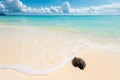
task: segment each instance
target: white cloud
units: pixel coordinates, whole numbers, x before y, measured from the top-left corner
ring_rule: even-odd
[[[1,1],[0,6],[0,12],[3,12],[5,9],[4,3],[3,5]]]
[[[98,6],[93,6],[81,8],[75,9],[73,9],[71,7],[70,11],[71,13],[82,14],[120,14],[120,3],[112,3],[114,4],[109,4]]]
[[[9,12],[21,12],[25,10],[23,9],[27,9],[27,6],[23,4],[20,0],[5,0],[4,5],[6,6],[6,10],[7,8]]]
[[[93,6],[81,8],[78,8],[74,9],[76,8],[71,8],[71,6],[69,2],[68,1],[64,2],[61,6],[57,6],[45,7],[35,8],[29,7],[24,4],[19,0],[7,0],[0,2],[0,12],[15,13],[24,13],[28,14],[26,13],[31,14],[65,14],[63,13],[68,14],[81,14],[79,15],[84,14],[120,14],[120,3],[116,3],[103,5],[99,6]]]
[[[112,4],[109,4],[100,6],[94,7],[93,8],[96,13],[103,14],[110,14],[108,13],[115,14],[120,14],[120,3],[116,3]]]
[[[65,1],[61,7],[60,7],[63,12],[65,13],[69,13],[71,8],[71,6],[69,2],[67,0],[66,3]]]

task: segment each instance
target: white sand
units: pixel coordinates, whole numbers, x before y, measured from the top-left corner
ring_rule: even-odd
[[[84,55],[78,56],[82,58],[86,61],[86,66],[85,70],[81,70],[72,66],[71,61],[70,61],[63,67],[49,74],[43,75],[31,75],[20,72],[15,70],[9,69],[0,69],[0,80],[120,80],[120,56],[117,55],[112,52],[107,50],[103,50],[98,48],[99,49],[92,50],[94,51],[90,51],[88,50]],[[1,63],[8,63],[13,64],[17,63],[15,56],[14,57],[9,55],[7,59],[5,57],[4,61],[2,58],[0,62]],[[3,28],[1,29],[0,40],[1,45],[2,43],[3,42],[7,42],[8,39],[5,40],[7,41],[3,41],[6,39],[2,39],[6,37],[2,36],[3,35],[9,35],[9,31],[11,28],[10,29]],[[19,45],[17,41],[15,42],[10,43],[15,45],[11,46],[11,52],[14,52],[14,48],[15,49],[20,46],[20,42]],[[52,40],[48,40],[47,42],[52,49],[53,47],[53,45],[56,44],[53,40],[54,38],[49,38],[46,36],[47,39],[52,39]],[[25,58],[27,58],[31,55],[24,55],[24,59],[23,57],[20,62],[23,62]],[[30,51],[29,49],[33,46],[36,46],[34,45],[27,47],[24,48],[29,51]],[[1,48],[0,55],[3,55],[3,52],[5,52],[5,50],[1,51],[3,50]],[[25,31],[22,36],[27,37],[23,35],[26,33],[26,29]],[[82,50],[78,50],[74,52],[76,53]],[[17,30],[13,29],[12,28],[13,32]],[[82,49],[86,48],[87,47],[83,47]],[[6,30],[8,33],[4,32]],[[10,35],[12,37],[14,38],[14,36]],[[42,46],[45,47],[46,47],[46,45]],[[33,33],[34,35],[34,31],[33,29]],[[6,53],[10,53],[8,52],[6,51]],[[33,37],[36,38],[37,40],[37,37]],[[61,46],[64,47],[65,45]],[[64,37],[66,37],[65,34]],[[18,33],[20,32],[15,32]],[[36,60],[37,62],[37,57]],[[30,35],[31,37],[31,34]],[[41,49],[42,51],[42,48]],[[22,54],[22,51],[21,52]],[[47,57],[46,58],[47,60]]]

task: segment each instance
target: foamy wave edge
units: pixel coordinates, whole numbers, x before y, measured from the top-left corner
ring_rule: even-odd
[[[63,67],[64,67],[65,64],[71,60],[76,56],[82,55],[87,52],[81,52],[83,53],[79,53],[66,59],[67,60],[63,60],[65,61],[63,62],[59,65],[53,68],[44,70],[33,70],[28,67],[27,67],[20,65],[19,64],[14,66],[6,64],[0,64],[0,69],[11,69],[22,72],[26,74],[35,75],[43,75],[51,73]],[[83,41],[81,42],[87,45],[89,46],[87,47],[91,50],[94,50],[94,48],[92,44],[86,44],[87,43]],[[79,46],[78,45],[78,47],[79,47]],[[76,48],[75,47],[75,49],[76,49]]]
[[[27,67],[20,65],[13,66],[5,64],[0,64],[0,69],[11,69],[19,71],[27,74],[34,75],[39,75],[37,74],[42,75],[49,74],[50,73],[57,70],[58,69],[63,67],[67,62],[73,58],[74,58],[74,56],[64,61],[62,64],[51,69],[41,70],[33,70]]]

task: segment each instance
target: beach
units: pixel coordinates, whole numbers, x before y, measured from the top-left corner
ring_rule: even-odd
[[[55,71],[49,74],[43,75],[33,75],[25,74],[15,70],[11,69],[0,69],[0,79],[3,80],[8,80],[12,79],[19,80],[41,80],[39,79],[46,80],[58,80],[56,79],[61,80],[59,79],[65,80],[69,80],[67,79],[71,80],[75,79],[78,80],[76,79],[87,80],[97,80],[95,79],[100,80],[119,80],[120,78],[119,73],[120,75],[120,68],[119,68],[120,66],[119,61],[120,63],[120,58],[118,56],[110,54],[111,55],[107,55],[112,52],[106,51],[102,51],[97,50],[97,51],[87,53],[81,56],[78,56],[82,58],[86,61],[86,66],[85,70],[81,70],[78,68],[73,67],[71,63],[71,61],[70,61],[63,67],[58,70]]]
[[[16,16],[10,17],[12,16],[7,16],[5,17],[1,17],[0,22],[0,80],[41,80],[39,79],[46,80],[73,80],[77,79],[86,80],[119,80],[120,78],[119,73],[120,75],[120,42],[119,44],[120,38],[119,23],[119,19],[118,19],[120,16],[107,16],[21,16],[23,17]],[[73,66],[71,62],[74,57],[79,57],[83,59],[86,63],[86,66],[84,70],[80,70],[80,69]]]

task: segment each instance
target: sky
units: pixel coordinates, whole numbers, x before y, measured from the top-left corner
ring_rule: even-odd
[[[47,7],[48,5],[48,7],[52,5],[57,6],[62,4],[63,2],[68,1],[71,5],[73,8],[77,8],[89,6],[91,6],[95,5],[93,6],[107,4],[116,3],[120,2],[120,0],[21,0],[22,2],[29,6],[31,6],[36,7],[34,6],[38,7],[43,6]]]
[[[39,14],[37,15],[42,14],[65,14],[82,15],[120,15],[120,0],[0,0],[0,13],[13,14]]]

